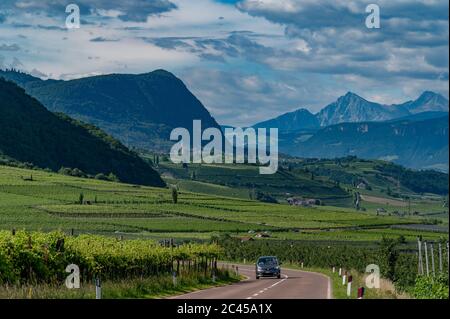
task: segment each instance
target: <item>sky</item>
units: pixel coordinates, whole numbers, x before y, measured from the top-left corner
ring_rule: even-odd
[[[157,69],[165,69],[177,75],[205,106],[220,124],[247,126],[304,107],[314,113],[350,90],[369,100],[385,104],[399,103],[417,98],[424,90],[436,91],[448,98],[449,48],[448,0],[256,0],[0,0],[0,68],[16,68],[42,78],[71,79],[94,75],[116,73],[145,73]],[[366,28],[366,6],[371,3],[379,5],[381,22],[379,30]],[[79,5],[81,24],[79,29],[67,29],[65,7],[71,3]]]

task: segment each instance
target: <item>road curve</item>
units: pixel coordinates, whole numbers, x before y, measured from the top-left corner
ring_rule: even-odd
[[[240,274],[248,278],[238,283],[221,287],[211,288],[190,293],[173,297],[170,299],[331,299],[332,297],[330,278],[322,274],[282,268],[282,275],[281,279],[273,278],[262,278],[258,280],[255,277],[255,271],[254,267],[246,265],[237,265]]]

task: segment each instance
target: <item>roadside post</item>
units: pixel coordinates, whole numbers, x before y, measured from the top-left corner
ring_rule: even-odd
[[[177,275],[176,271],[173,271],[172,275],[173,283],[174,286],[177,286]]]
[[[346,283],[347,278],[347,274],[345,273],[342,277],[342,285],[345,285]]]
[[[341,275],[342,277],[342,268],[339,268],[339,273],[338,271],[340,277]]]
[[[347,296],[350,297],[351,295],[352,283],[353,277],[351,275],[348,277],[347,292]]]
[[[99,277],[96,277],[95,282],[96,295],[96,299],[102,299],[102,294],[101,281]]]
[[[357,299],[363,299],[364,297],[365,289],[364,287],[360,287],[358,290],[358,295]]]
[[[440,242],[438,246],[439,254],[439,272],[442,273],[443,271],[442,253],[442,245]]]
[[[336,268],[334,267],[332,267],[332,273],[335,273]]]

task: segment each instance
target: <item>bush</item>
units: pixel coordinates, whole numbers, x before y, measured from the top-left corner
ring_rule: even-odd
[[[96,175],[95,174],[95,179],[98,180],[107,181],[109,180],[107,176],[105,174],[101,173],[100,173]]]
[[[84,172],[77,168],[72,169],[72,168],[61,167],[61,169],[57,172],[60,174],[66,175],[69,176],[85,178],[88,177]]]
[[[420,299],[449,299],[449,292],[448,275],[443,274],[436,277],[420,276],[416,278],[416,282],[414,288],[413,294],[415,298]]]
[[[256,195],[256,199],[259,201],[267,203],[278,203],[278,201],[273,197],[267,194],[261,192],[257,192]]]

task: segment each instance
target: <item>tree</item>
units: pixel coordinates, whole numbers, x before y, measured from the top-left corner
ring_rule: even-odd
[[[80,193],[79,198],[79,204],[82,205],[84,201],[84,194],[82,193]]]
[[[398,242],[397,240],[383,237],[381,241],[379,251],[379,255],[381,259],[381,263],[380,268],[382,270],[382,274],[388,279],[394,282],[396,280],[395,271],[397,260],[399,256],[397,249],[396,251],[396,246]]]
[[[176,187],[177,186],[172,186],[172,200],[174,204],[177,204],[178,200],[178,191]]]
[[[120,181],[118,177],[115,175],[115,174],[111,173],[108,175],[108,179],[109,181],[118,182]]]

